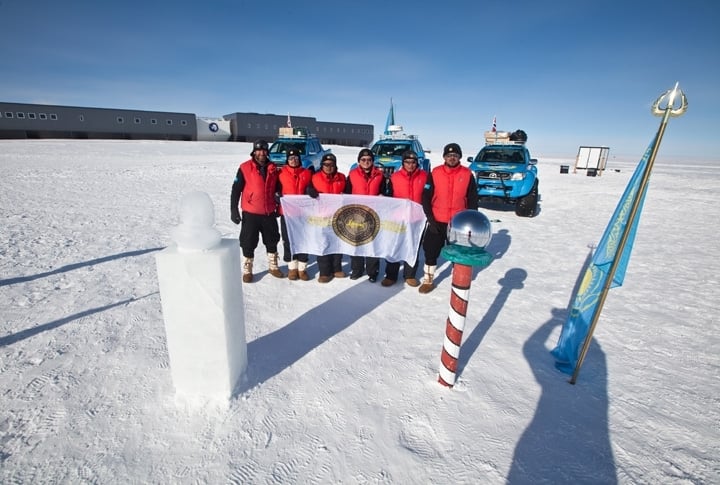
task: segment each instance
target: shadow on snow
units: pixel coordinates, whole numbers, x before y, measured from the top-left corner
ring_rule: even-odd
[[[246,377],[237,386],[233,394],[235,397],[265,382],[300,360],[304,356],[334,336],[346,329],[373,309],[391,298],[402,289],[402,285],[392,288],[380,288],[375,284],[361,283],[347,289],[308,311],[283,327],[248,343],[247,350],[248,367]],[[342,308],[343,312],[338,312],[337,308]]]
[[[58,327],[78,319],[116,307],[126,305],[132,302],[140,300],[158,293],[157,291],[146,295],[138,297],[134,297],[114,303],[90,309],[50,322],[43,324],[9,335],[0,338],[0,347],[10,345],[45,331],[51,330]]]
[[[151,248],[125,252],[86,261],[78,263],[74,263],[46,272],[28,276],[23,276],[0,280],[0,287],[31,281],[53,275],[70,271],[87,266],[90,266],[118,259],[142,255],[147,253],[164,249],[164,247]]]

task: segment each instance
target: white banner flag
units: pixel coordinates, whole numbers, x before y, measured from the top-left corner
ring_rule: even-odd
[[[280,198],[287,228],[292,254],[305,253],[317,255],[340,254],[380,257],[392,262],[403,262],[415,263],[426,219],[421,205],[406,199],[376,196],[338,194],[321,194],[316,199],[302,195],[288,195]]]

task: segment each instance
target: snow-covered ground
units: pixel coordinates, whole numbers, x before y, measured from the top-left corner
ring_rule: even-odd
[[[456,387],[445,389],[436,381],[449,302],[451,274],[447,262],[439,268],[438,289],[425,296],[413,288],[345,279],[320,286],[313,258],[310,282],[279,280],[268,276],[262,246],[258,250],[259,281],[243,286],[249,364],[246,382],[226,405],[199,405],[174,398],[154,255],[171,242],[169,232],[178,222],[179,199],[193,189],[209,193],[215,205],[217,227],[226,238],[237,238],[238,228],[229,221],[229,191],[238,164],[248,158],[248,143],[52,140],[0,141],[0,480],[4,483],[610,483],[720,483],[720,306],[718,245],[720,172],[717,166],[682,160],[655,165],[625,285],[611,291],[576,386],[555,369],[549,351],[555,344],[591,244],[598,242],[635,165],[611,159],[602,177],[560,173],[559,166],[574,161],[539,157],[541,211],[530,220],[497,206],[481,209],[493,222],[494,236],[488,248],[496,259],[474,275]],[[347,171],[359,149],[334,146],[341,170]],[[440,162],[440,153],[433,152],[433,166]],[[469,156],[480,147],[463,147]]]

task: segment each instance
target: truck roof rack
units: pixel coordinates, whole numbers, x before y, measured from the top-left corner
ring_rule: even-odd
[[[307,127],[295,127],[291,128],[287,127],[280,127],[278,131],[278,137],[285,138],[293,138],[302,139],[310,137],[316,137],[317,135],[309,133]]]
[[[485,143],[487,145],[525,145],[525,141],[521,140],[510,140],[511,133],[506,131],[487,131],[484,133]]]

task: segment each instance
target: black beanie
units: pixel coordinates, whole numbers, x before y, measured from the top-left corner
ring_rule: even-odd
[[[363,148],[359,153],[357,159],[358,157],[358,162],[362,157],[366,156],[370,156],[373,160],[374,162],[374,155],[371,150],[367,148]]]
[[[301,157],[301,155],[300,150],[299,150],[296,148],[292,148],[286,152],[286,161],[292,156],[296,156]]]
[[[256,149],[260,150],[261,149],[267,151],[268,151],[268,145],[267,141],[263,140],[256,140],[253,145],[253,149],[249,155],[253,156]]]
[[[445,146],[443,152],[443,156],[445,156],[450,153],[457,153],[461,158],[462,156],[462,151],[460,147],[457,143],[450,143]]]

